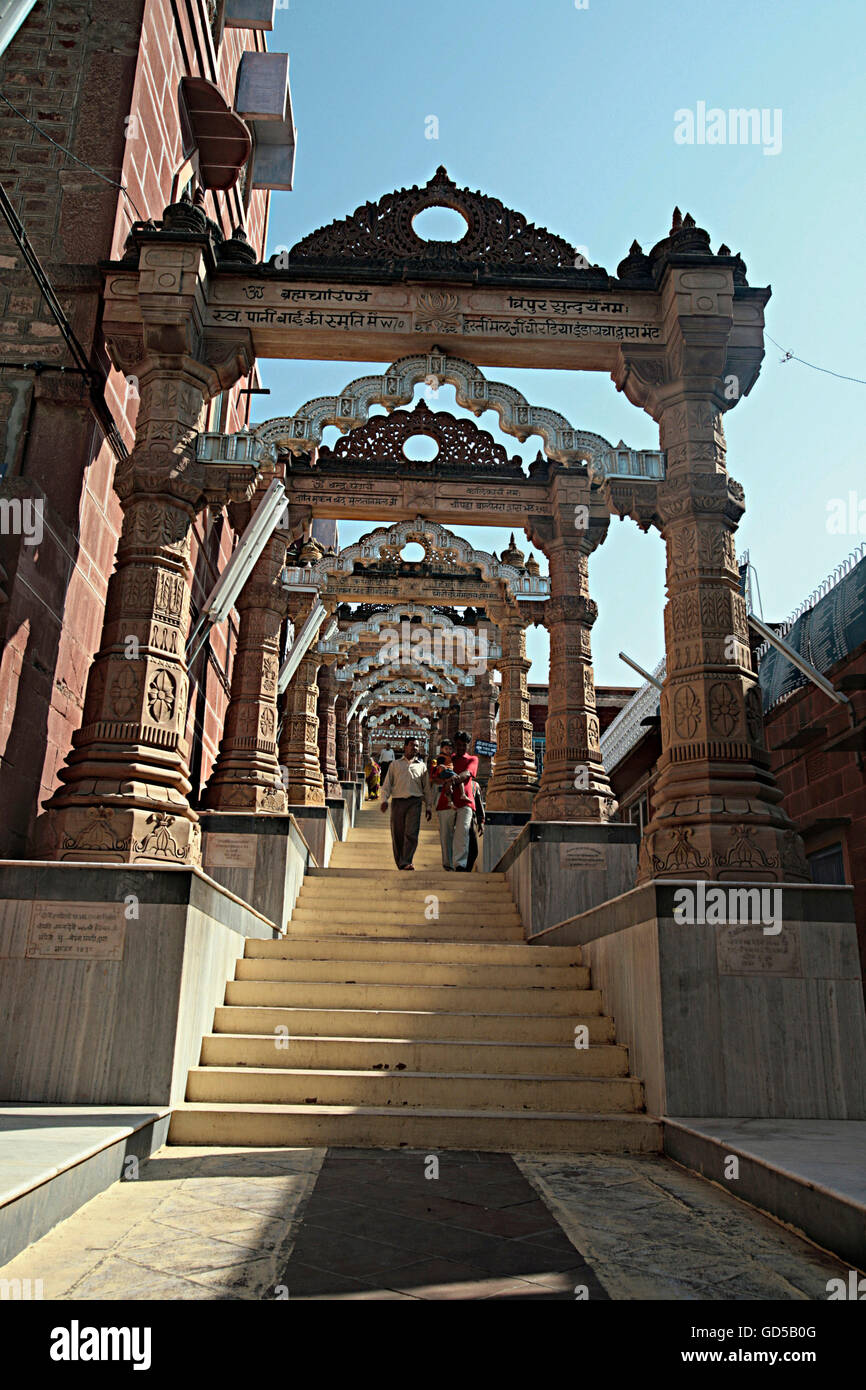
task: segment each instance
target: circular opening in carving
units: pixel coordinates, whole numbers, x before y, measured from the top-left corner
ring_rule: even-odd
[[[457,242],[463,238],[469,230],[468,220],[455,209],[442,206],[431,206],[418,213],[412,220],[413,230],[421,240],[430,242],[437,241]]]
[[[425,557],[425,551],[422,545],[417,542],[409,542],[400,553],[400,558],[405,561],[415,563],[422,561]]]
[[[405,442],[402,451],[405,458],[411,461],[422,461],[426,462],[433,461],[439,453],[439,444],[433,437],[422,433],[410,436]]]

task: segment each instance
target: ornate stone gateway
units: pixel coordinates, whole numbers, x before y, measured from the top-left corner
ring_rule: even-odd
[[[335,555],[323,555],[314,566],[287,568],[288,583],[312,594],[330,610],[363,595],[376,595],[386,607],[366,624],[350,622],[347,629],[318,644],[316,655],[308,660],[339,660],[347,646],[359,640],[364,626],[381,638],[386,619],[412,609],[436,619],[431,603],[454,607],[470,603],[487,614],[496,634],[495,642],[487,639],[486,658],[501,671],[498,744],[487,795],[488,808],[530,811],[537,785],[531,739],[524,630],[528,624],[543,620],[548,581],[525,567],[499,560],[441,526],[421,518],[378,529]],[[412,661],[411,643],[393,665],[379,659],[388,652],[388,643],[349,666],[354,694],[376,696],[385,681],[415,681],[419,702],[435,709],[437,701],[423,699],[423,683],[434,684],[438,691],[456,695],[460,686],[469,686],[475,696],[468,721],[476,737],[488,740],[492,733],[492,695],[488,672],[474,671],[470,660],[456,664],[444,659],[429,666]],[[424,561],[402,561],[401,552],[412,541],[423,546]],[[311,745],[316,739],[314,728],[303,731]],[[302,795],[314,794],[312,775]]]
[[[641,853],[641,876],[806,880],[803,850],[768,770],[733,549],[744,493],[727,473],[722,416],[753,388],[763,356],[763,312],[770,290],[750,287],[742,260],[677,211],[669,233],[646,255],[635,242],[614,274],[581,264],[573,247],[488,196],[457,188],[441,168],[425,187],[399,191],[301,240],[284,263],[252,264],[240,236],[217,245],[203,212],[186,203],[167,209],[162,224],[136,224],[123,259],[107,275],[104,326],[113,362],[142,382],[136,448],[117,480],[127,513],[101,648],[91,674],[83,727],[48,815],[53,855],[195,862],[197,851],[184,739],[185,675],[181,650],[190,593],[184,557],[192,511],[254,481],[197,464],[193,447],[206,402],[260,356],[395,361],[392,371],[272,424],[261,435],[282,449],[294,534],[315,515],[347,515],[392,522],[427,515],[459,523],[523,525],[550,561],[551,703],[545,778],[535,810],[545,817],[603,821],[613,809],[598,749],[589,640],[595,609],[588,592],[588,556],[602,539],[609,509],[660,529],[668,551],[667,673],[662,698],[663,770]],[[609,372],[618,389],[659,424],[665,461],[614,448],[480,377],[480,364]],[[540,431],[548,452],[526,476],[483,432],[425,409],[398,411],[422,363],[432,380],[458,380],[458,400],[498,409],[503,428],[522,438]],[[305,727],[316,718],[316,669],[304,662],[288,723],[289,758],[307,760]],[[416,213],[438,204],[462,213],[468,231],[455,243],[423,242],[412,229]],[[403,449],[412,432],[432,435],[444,459],[431,469],[410,464]],[[119,661],[120,615],[132,615],[141,643],[140,665]],[[381,593],[381,575],[345,576],[345,598],[370,600]],[[521,668],[520,638],[500,624],[503,660]],[[348,432],[335,448],[310,456],[326,422]],[[486,580],[466,573],[460,603],[482,603]],[[289,802],[295,785],[312,792],[313,770],[305,764],[290,768]],[[370,392],[390,413],[390,420],[368,418]],[[417,601],[437,600],[422,584]],[[626,454],[626,477],[615,460]]]

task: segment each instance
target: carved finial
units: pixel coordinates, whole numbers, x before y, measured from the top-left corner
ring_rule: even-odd
[[[220,245],[218,249],[218,257],[221,261],[225,261],[243,264],[254,264],[257,260],[256,252],[248,240],[245,229],[239,224],[233,229],[231,237]]]
[[[730,256],[731,252],[729,247],[726,244],[722,243],[719,248],[717,254],[719,256]]]
[[[517,548],[513,531],[510,535],[509,545],[501,554],[501,562],[516,568],[524,568],[524,553]]]
[[[193,202],[196,207],[204,207],[205,201],[205,193],[203,187],[197,183],[193,197]]]
[[[629,249],[629,254],[632,255],[642,254],[642,248],[640,244],[634,239]]]
[[[671,235],[680,229],[682,224],[682,215],[679,208],[675,207],[673,212],[672,223],[670,231],[670,235]]]
[[[695,220],[690,213],[686,213],[683,219],[683,228],[691,228],[696,225]]]

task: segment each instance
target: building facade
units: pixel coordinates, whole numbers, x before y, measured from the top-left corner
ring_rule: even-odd
[[[195,197],[212,221],[214,236],[250,244],[249,259],[263,259],[271,188],[290,188],[294,137],[285,55],[266,52],[274,7],[245,0],[128,0],[40,0],[16,28],[7,29],[0,67],[0,139],[9,217],[0,222],[0,440],[0,805],[0,856],[24,853],[41,803],[50,795],[81,719],[87,672],[98,643],[122,514],[112,484],[116,462],[133,444],[138,404],[136,382],[111,368],[100,329],[104,262],[121,259],[131,226],[161,217],[166,205]],[[214,760],[228,697],[235,630],[232,623],[216,631],[192,668],[188,723],[194,782],[201,787]],[[192,544],[193,619],[230,553],[234,537],[225,515],[197,517]],[[248,421],[256,371],[210,403],[204,427],[235,431]],[[8,221],[21,219],[17,238]]]

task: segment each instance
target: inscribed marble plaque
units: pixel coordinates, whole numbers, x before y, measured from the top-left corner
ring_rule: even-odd
[[[207,833],[205,842],[204,863],[206,867],[225,868],[255,868],[257,839],[254,835],[236,834],[225,832]]]
[[[33,901],[25,957],[38,959],[123,960],[125,928],[124,908],[122,903],[71,903],[48,901]]]

